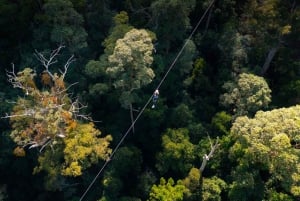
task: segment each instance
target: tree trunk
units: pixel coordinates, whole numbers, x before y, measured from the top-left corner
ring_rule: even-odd
[[[206,166],[208,161],[209,161],[211,157],[212,158],[214,153],[219,146],[218,139],[217,140],[214,145],[211,142],[211,149],[209,154],[207,155],[206,153],[203,157],[203,160],[200,168],[199,169],[200,174],[198,191],[197,194],[197,200],[202,200],[202,193],[203,177],[203,172]]]
[[[132,104],[130,104],[130,110],[131,124],[132,122],[131,128],[132,126],[132,131],[134,134],[135,131],[134,126],[134,122],[133,109]]]
[[[261,75],[264,75],[266,73],[270,66],[270,64],[272,61],[275,55],[279,49],[280,45],[276,45],[278,46],[272,48],[269,52],[264,64],[261,71]]]

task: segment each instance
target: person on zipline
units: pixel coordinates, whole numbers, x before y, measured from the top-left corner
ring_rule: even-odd
[[[152,109],[153,107],[154,109],[157,102],[159,97],[159,93],[158,89],[156,89],[153,95],[152,101],[153,101]]]

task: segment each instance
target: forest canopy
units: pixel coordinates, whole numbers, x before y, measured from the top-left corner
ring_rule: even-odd
[[[0,200],[7,201],[80,200],[119,201],[189,201],[202,200],[259,201],[263,200],[278,201],[300,200],[300,105],[300,37],[300,3],[295,0],[247,0],[243,1],[231,0],[152,0],[100,1],[66,0],[16,1],[0,0],[0,135]]]

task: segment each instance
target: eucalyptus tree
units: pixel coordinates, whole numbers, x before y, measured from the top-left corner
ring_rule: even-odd
[[[260,200],[264,199],[269,200],[276,197],[281,197],[287,200],[291,199],[296,200],[300,198],[300,176],[299,178],[300,168],[299,163],[300,157],[299,146],[300,126],[299,122],[300,114],[300,106],[292,106],[294,107],[276,109],[264,112],[262,111],[257,112],[253,118],[249,118],[245,116],[239,117],[234,121],[229,137],[234,142],[229,151],[229,157],[232,163],[237,165],[233,167],[231,175],[232,179],[230,186],[229,196],[231,200]]]
[[[109,65],[108,57],[113,54],[114,48],[118,39],[123,38],[125,34],[133,28],[129,23],[129,19],[128,14],[124,11],[119,12],[121,13],[116,14],[113,18],[113,25],[111,28],[110,33],[102,42],[104,49],[104,53],[97,59],[88,61],[85,67],[85,72],[88,77],[96,80],[96,82],[90,81],[89,84],[89,94],[93,96],[97,94],[107,94],[110,88],[110,76],[107,75],[106,70]]]
[[[253,115],[257,111],[261,109],[267,108],[268,105],[271,101],[271,91],[267,83],[263,77],[257,76],[253,74],[241,73],[237,79],[232,82],[226,82],[222,87],[227,91],[220,96],[220,103],[226,107],[230,108],[235,117],[245,115]]]
[[[123,108],[130,109],[130,114],[132,122],[134,121],[133,112],[133,108],[132,104],[136,101],[137,97],[135,91],[148,84],[151,83],[155,75],[151,67],[153,60],[152,54],[153,52],[153,43],[152,45],[153,38],[146,30],[142,29],[141,30],[133,29],[126,33],[124,37],[118,40],[117,41],[112,55],[109,56],[108,59],[110,66],[106,69],[106,73],[111,77],[113,81],[113,85],[116,89],[120,90],[120,96],[119,100]]]

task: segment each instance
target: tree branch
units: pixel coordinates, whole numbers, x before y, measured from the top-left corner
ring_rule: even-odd
[[[64,66],[64,71],[63,72],[60,70],[59,70],[61,74],[62,79],[63,81],[66,74],[70,64],[76,60],[74,57],[74,55],[72,55],[68,60]]]
[[[12,71],[7,71],[8,81],[12,84],[14,88],[19,88],[25,90],[26,90],[26,86],[25,88],[22,83],[19,80],[18,82],[17,76],[14,71],[15,71],[14,65],[12,62]]]
[[[219,146],[218,139],[219,141],[218,137],[217,139],[215,143],[216,144],[212,144],[210,137],[209,140],[211,145],[211,149],[209,154],[207,155],[206,153],[203,157],[203,160],[200,168],[199,169],[199,170],[202,176],[202,173],[204,170],[207,164],[207,163],[210,159],[211,158],[212,158],[214,153]]]
[[[49,59],[48,59],[41,53],[36,50],[34,51],[36,52],[35,54],[37,58],[42,64],[45,68],[46,71],[52,79],[53,81],[55,80],[55,76],[49,71],[49,67],[53,64],[57,62],[57,60],[55,58],[59,53],[61,49],[65,47],[66,46],[60,45],[59,47],[51,52]],[[71,60],[72,62],[73,55],[68,61],[66,65],[65,66],[65,72],[66,71],[70,63]],[[64,76],[66,72],[63,73]]]
[[[271,49],[269,52],[264,64],[262,68],[261,73],[263,76],[266,73],[269,68],[272,61],[275,55],[278,51],[280,46],[280,44],[272,48]]]

